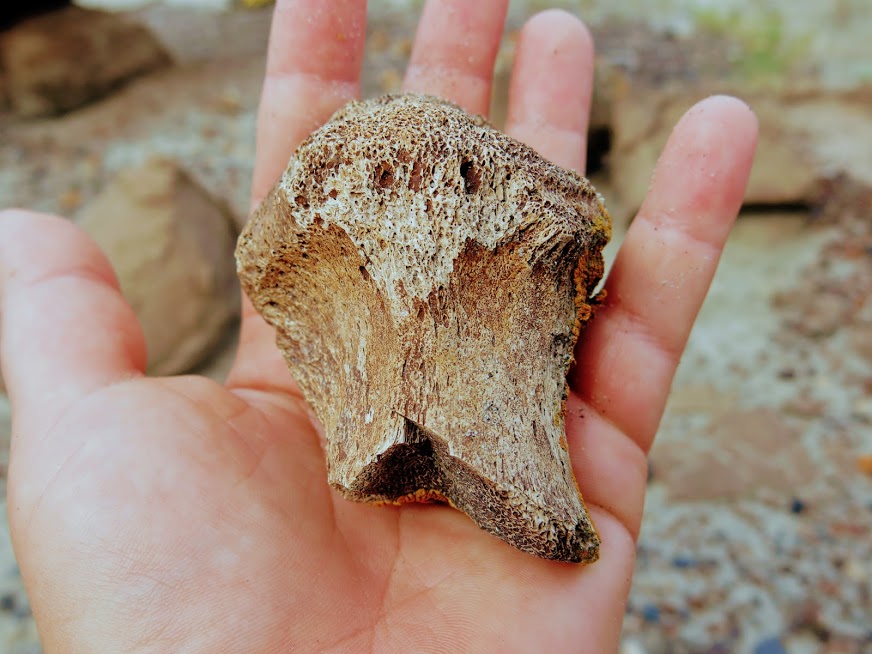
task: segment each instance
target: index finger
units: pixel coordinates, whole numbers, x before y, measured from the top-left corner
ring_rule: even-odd
[[[366,30],[366,0],[279,0],[273,14],[265,77],[257,121],[257,149],[251,199],[255,205],[267,194],[283,172],[293,151],[302,140],[323,123],[342,105],[359,95],[361,70]]]
[[[359,95],[360,87],[359,79],[365,39],[366,0],[279,0],[274,11],[265,77],[257,121],[256,159],[252,183],[252,207],[256,206],[270,191],[284,171],[293,152],[300,142],[329,118],[338,108]],[[236,360],[227,381],[229,385],[279,389],[293,393],[298,391],[276,346],[274,330],[257,314],[248,299],[243,297],[239,347]]]

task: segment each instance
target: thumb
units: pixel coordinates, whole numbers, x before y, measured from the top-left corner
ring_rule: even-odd
[[[0,360],[14,415],[18,418],[25,414],[41,420],[52,421],[71,404],[97,389],[120,380],[143,374],[146,360],[144,337],[133,312],[122,296],[110,264],[94,242],[77,226],[65,219],[19,210],[0,211]]]

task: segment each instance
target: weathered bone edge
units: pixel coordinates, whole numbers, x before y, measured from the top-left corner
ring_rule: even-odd
[[[581,324],[590,318],[595,301],[590,297],[603,272],[602,250],[610,236],[610,221],[596,190],[583,177],[549,163],[533,151],[446,102],[425,96],[403,95],[347,104],[297,149],[284,176],[247,225],[237,244],[238,273],[245,291],[263,317],[276,328],[278,344],[298,384],[326,429],[329,482],[349,499],[370,502],[447,500],[486,530],[522,550],[549,559],[588,563],[598,558],[599,538],[582,502],[571,467],[565,437],[566,374]]]

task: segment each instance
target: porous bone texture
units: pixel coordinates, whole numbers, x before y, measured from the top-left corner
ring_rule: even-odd
[[[237,247],[238,271],[247,295],[277,333],[277,341],[297,382],[326,429],[329,482],[350,499],[371,502],[446,500],[470,516],[479,526],[520,549],[546,558],[577,562],[595,560],[600,542],[580,497],[568,455],[564,427],[565,378],[580,326],[592,313],[591,294],[603,271],[601,251],[610,236],[610,222],[597,193],[583,177],[557,166],[451,104],[427,96],[403,95],[350,103],[298,147],[283,178],[250,221]]]

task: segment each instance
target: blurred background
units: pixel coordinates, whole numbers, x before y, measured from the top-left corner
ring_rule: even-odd
[[[622,653],[872,654],[872,41],[872,0],[790,1],[714,0],[513,0],[495,75],[492,121],[502,124],[514,43],[525,18],[551,5],[566,8],[588,21],[597,42],[597,77],[588,170],[616,221],[612,256],[647,187],[652,166],[676,119],[695,102],[710,93],[734,93],[749,102],[761,120],[761,140],[746,202],[679,371],[650,464],[649,492],[633,589],[626,613]],[[170,374],[194,370],[221,379],[231,361],[239,305],[231,250],[247,211],[256,110],[272,6],[264,0],[85,0],[4,2],[0,15],[0,203],[58,213],[80,222],[110,255],[126,295],[144,324],[153,373]],[[364,95],[398,90],[422,1],[371,0]],[[0,493],[0,654],[41,652],[5,526],[5,490]],[[0,391],[0,489],[4,489],[10,427],[8,404]]]

